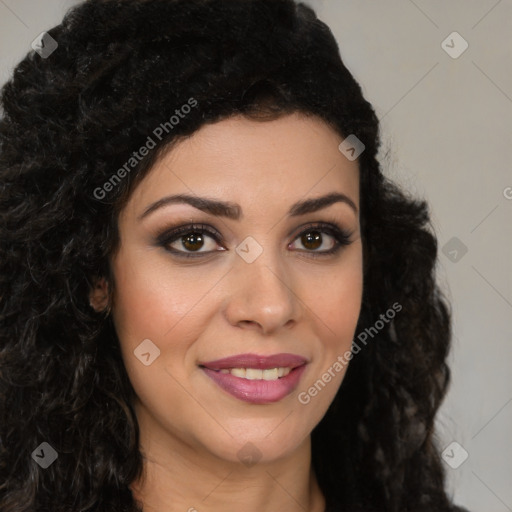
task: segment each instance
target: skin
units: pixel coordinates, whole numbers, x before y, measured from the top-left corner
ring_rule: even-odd
[[[351,346],[361,306],[363,279],[359,213],[359,174],[357,161],[349,161],[337,148],[343,138],[318,118],[294,114],[263,123],[237,116],[205,126],[167,152],[135,189],[119,218],[121,247],[111,262],[115,281],[112,315],[122,350],[124,363],[138,398],[134,404],[141,431],[140,447],[145,459],[144,476],[132,485],[134,496],[143,501],[145,511],[225,511],[270,512],[276,510],[322,512],[326,504],[311,467],[311,432],[324,415],[341,384],[346,368],[338,372],[306,406],[298,401],[298,393],[305,391]],[[241,353],[272,354],[284,352],[305,356],[309,362],[297,389],[278,403],[254,404],[238,400],[218,387],[198,366],[198,361],[209,361]],[[170,245],[177,250],[210,253],[191,261],[178,258],[157,244],[156,237],[167,228],[191,223],[207,223],[223,236],[219,244],[206,233],[203,244],[182,246],[183,235]],[[238,221],[207,214],[187,204],[169,204],[138,220],[147,207],[164,196],[181,193],[202,196],[238,203],[244,216]],[[304,245],[301,228],[312,222],[336,223],[350,233],[350,243],[336,254],[314,259],[310,253],[325,251],[335,245],[335,239],[321,228],[322,246]],[[293,203],[335,192],[345,193],[355,204],[357,211],[340,201],[313,213],[292,217],[286,214]],[[234,250],[249,235],[264,249],[261,255],[249,265]],[[160,349],[160,355],[147,367],[133,353],[144,339],[149,339]],[[236,453],[250,441],[262,457],[251,467],[244,465]],[[103,279],[91,295],[92,304],[99,309],[104,305],[109,288]]]

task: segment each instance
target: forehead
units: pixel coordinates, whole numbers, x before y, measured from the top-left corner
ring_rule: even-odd
[[[357,161],[350,161],[339,151],[338,147],[343,138],[320,118],[292,114],[270,121],[256,121],[240,116],[205,125],[189,137],[179,142],[160,158],[135,190],[130,203],[135,206],[152,201],[168,193],[180,193],[227,197],[241,204],[253,205],[259,203],[271,204],[283,202],[287,198],[286,203],[308,196],[318,195],[336,191],[350,194],[354,202],[358,204],[359,170]]]

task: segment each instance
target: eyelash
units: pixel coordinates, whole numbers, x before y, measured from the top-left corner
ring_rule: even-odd
[[[198,258],[203,257],[217,251],[196,252],[188,252],[176,250],[169,247],[170,244],[186,235],[194,233],[201,235],[206,234],[210,236],[217,244],[221,245],[222,237],[217,231],[204,224],[188,224],[177,228],[168,230],[157,236],[157,243],[167,251],[180,258]],[[296,235],[293,241],[306,234],[315,231],[328,234],[333,237],[336,243],[332,249],[321,251],[306,250],[301,252],[305,252],[313,258],[326,257],[336,254],[345,246],[350,245],[350,241],[351,233],[334,224],[322,222],[307,224],[302,231]]]

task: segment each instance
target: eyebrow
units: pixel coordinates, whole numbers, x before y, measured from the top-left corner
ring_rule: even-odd
[[[185,194],[178,194],[164,197],[148,206],[138,218],[140,221],[155,211],[167,205],[182,203],[188,204],[200,210],[215,216],[224,217],[233,220],[240,220],[243,216],[241,207],[237,204],[232,202],[226,202],[215,199],[204,197],[193,196]],[[320,197],[299,201],[292,205],[288,212],[289,216],[294,217],[318,211],[331,205],[340,202],[347,204],[357,214],[358,210],[353,200],[341,193],[334,192]]]

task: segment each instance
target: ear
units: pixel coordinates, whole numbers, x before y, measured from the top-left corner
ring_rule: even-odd
[[[98,312],[104,311],[107,307],[109,300],[109,295],[108,284],[105,278],[104,277],[100,278],[96,278],[94,281],[94,288],[90,291],[89,298],[90,306]]]

